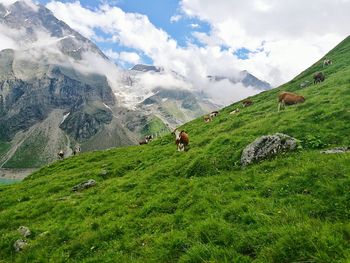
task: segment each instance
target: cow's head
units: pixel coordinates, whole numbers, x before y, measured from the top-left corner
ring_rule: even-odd
[[[180,136],[181,132],[179,130],[175,129],[172,133],[174,136],[175,134],[175,139],[178,140],[180,140]]]

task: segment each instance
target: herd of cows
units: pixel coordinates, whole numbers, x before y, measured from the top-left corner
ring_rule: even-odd
[[[283,109],[287,106],[305,102],[305,99],[303,96],[294,93],[288,92],[283,92],[278,95],[278,112]],[[177,146],[177,151],[186,151],[189,144],[189,135],[184,130],[180,131],[176,128],[172,133],[175,137],[175,142]],[[325,79],[325,75],[321,72],[316,72],[313,77],[313,83],[316,84],[323,82]],[[203,117],[205,123],[209,123],[216,117],[219,115],[219,111],[214,111],[209,114]],[[139,145],[147,144],[153,140],[153,135],[146,135],[143,140],[139,141]],[[242,107],[248,107],[252,105],[253,101],[249,98],[242,101]],[[330,60],[326,58],[323,62],[323,68],[331,65],[334,63]],[[300,84],[300,87],[303,88],[311,84],[311,81],[307,80]],[[230,112],[230,115],[238,114],[240,111],[240,107]],[[58,154],[59,158],[62,159],[64,158],[64,152],[61,150]],[[80,152],[80,147],[72,152],[75,155]]]
[[[283,109],[287,106],[305,102],[305,99],[303,96],[294,93],[288,92],[283,92],[278,95],[278,112]],[[180,131],[176,129],[172,134],[175,135],[175,140],[177,147],[177,151],[185,151],[189,143],[189,135],[184,131]],[[313,77],[313,84],[317,84],[325,81],[325,75],[321,72],[316,72]],[[219,113],[218,111],[213,111],[208,115],[204,115],[203,119],[205,123],[211,122]],[[243,108],[251,106],[254,102],[249,98],[242,101]],[[323,68],[331,65],[334,63],[330,60],[326,58],[323,62]],[[238,114],[240,111],[240,107],[228,113],[231,115]],[[312,83],[309,81],[305,81],[299,85],[302,88]]]

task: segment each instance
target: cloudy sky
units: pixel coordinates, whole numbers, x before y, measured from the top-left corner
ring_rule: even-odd
[[[93,40],[112,58],[119,64],[127,67],[136,63],[155,64],[174,69],[184,75],[229,74],[238,70],[246,69],[261,78],[268,81],[274,85],[278,85],[290,79],[320,58],[349,34],[350,17],[348,13],[350,9],[350,0],[248,0],[244,1],[232,0],[135,0],[94,1],[90,0],[72,1],[51,1],[41,0],[56,16],[87,37]]]
[[[63,0],[58,1],[46,0],[38,0],[38,2],[45,5],[59,18],[86,37],[92,40],[112,59],[121,66],[127,68],[137,63],[154,64],[177,72],[193,80],[197,86],[206,85],[206,75],[220,75],[231,76],[242,70],[247,70],[259,78],[270,82],[273,86],[277,86],[291,79],[323,56],[350,33],[350,0],[247,0],[243,1],[235,0],[104,0],[100,1],[84,0],[79,1]],[[0,2],[9,3],[15,0],[0,0]]]

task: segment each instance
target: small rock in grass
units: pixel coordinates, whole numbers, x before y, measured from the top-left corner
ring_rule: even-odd
[[[31,232],[29,228],[24,226],[20,226],[18,229],[19,233],[24,237],[27,237],[31,235]]]
[[[323,151],[320,152],[326,154],[330,154],[345,153],[350,152],[350,147],[344,146],[342,147],[338,147],[331,149]]]
[[[73,187],[72,186],[72,191],[80,191],[91,187],[96,185],[96,181],[92,179],[88,179],[90,180],[81,183]]]
[[[14,247],[16,252],[19,252],[26,248],[28,244],[26,240],[19,239],[18,241],[17,239],[13,246]]]

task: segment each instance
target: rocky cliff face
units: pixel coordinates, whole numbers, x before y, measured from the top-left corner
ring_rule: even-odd
[[[91,85],[72,78],[62,72],[68,69],[62,69],[58,66],[50,66],[45,74],[40,78],[36,78],[29,80],[23,80],[16,77],[14,73],[7,70],[9,78],[0,79],[0,120],[3,125],[1,125],[0,135],[2,139],[11,140],[15,135],[19,131],[27,129],[36,123],[44,120],[53,109],[61,109],[72,112],[76,115],[84,111],[86,103],[90,101],[99,101],[111,106],[115,105],[115,99],[105,77],[97,75],[90,75],[89,78],[93,79],[99,85]],[[104,111],[100,111],[99,116],[106,115],[104,118],[99,117],[96,119],[95,115],[85,114],[92,124],[101,123],[100,119],[105,123],[110,122],[111,111],[105,108]],[[0,58],[6,55],[10,51],[6,50],[0,53]],[[99,130],[97,126],[92,125],[91,129]],[[97,132],[87,132],[92,136]],[[73,122],[70,118],[64,121]],[[78,136],[79,140],[83,138]]]

